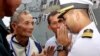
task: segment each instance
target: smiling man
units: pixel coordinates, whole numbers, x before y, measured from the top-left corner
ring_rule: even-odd
[[[40,44],[37,43],[37,42],[30,38],[32,35],[32,33],[34,29],[34,23],[33,16],[28,12],[30,11],[25,10],[21,11],[23,10],[19,10],[15,12],[12,18],[11,22],[11,26],[13,30],[13,35],[7,38],[8,41],[10,45],[10,47],[13,51],[13,55],[16,56],[32,56],[33,53],[37,54],[41,53],[42,49],[40,45]]]

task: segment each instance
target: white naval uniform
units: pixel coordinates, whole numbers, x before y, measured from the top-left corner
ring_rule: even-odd
[[[39,53],[38,49],[35,44],[34,42],[35,41],[30,38],[29,37],[29,41],[27,46],[28,47],[22,47],[22,46],[11,41],[11,37],[7,37],[7,39],[10,45],[11,50],[13,46],[13,52],[14,50],[13,55],[15,56],[26,56],[27,53],[27,56],[31,56],[33,53],[33,51],[36,55],[37,54]],[[13,40],[17,42],[18,42],[15,38],[14,36]],[[25,49],[25,48],[26,48],[26,52]],[[12,45],[11,46],[11,44],[12,44]],[[14,52],[15,52],[15,53],[14,54]],[[15,55],[15,54],[16,54],[17,55]]]
[[[100,33],[98,31],[96,26],[94,22],[91,23],[82,29],[77,36],[76,39],[73,44],[71,50],[68,55],[69,56],[100,56]],[[92,38],[82,38],[82,35],[85,29],[92,29],[93,30],[93,34]]]

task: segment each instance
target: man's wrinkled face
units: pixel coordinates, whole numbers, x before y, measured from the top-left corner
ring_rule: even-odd
[[[58,19],[59,14],[54,15],[56,16],[51,16],[50,19],[50,23],[49,28],[52,30],[54,30],[52,31],[56,33],[58,28],[60,28],[60,26],[63,22]]]
[[[14,25],[17,27],[15,27],[16,33],[17,35],[30,37],[31,35],[32,37],[32,33],[34,26],[34,22],[31,14],[23,15],[25,14],[21,15],[19,20],[18,24]]]

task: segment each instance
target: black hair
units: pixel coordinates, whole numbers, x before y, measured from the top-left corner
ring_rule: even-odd
[[[47,18],[48,24],[52,23],[50,21],[50,17],[53,16],[54,16],[60,12],[54,11],[50,13]]]

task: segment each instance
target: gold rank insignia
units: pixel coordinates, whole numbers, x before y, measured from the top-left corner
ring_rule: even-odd
[[[83,38],[92,38],[93,34],[93,30],[91,29],[88,29],[84,30],[82,37]]]
[[[63,13],[67,10],[69,10],[75,7],[73,6],[75,5],[71,5],[71,6],[66,7],[56,11],[58,11],[58,12],[62,14]]]

